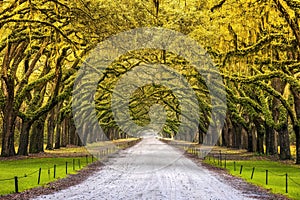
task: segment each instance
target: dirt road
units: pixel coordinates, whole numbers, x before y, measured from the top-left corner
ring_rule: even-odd
[[[47,199],[58,200],[63,199],[74,200],[85,199],[92,200],[90,199],[100,200],[104,199],[113,200],[118,199],[122,200],[133,199],[149,199],[186,200],[191,199],[202,200],[246,200],[251,198],[227,184],[215,174],[202,167],[197,166],[194,162],[182,155],[180,151],[166,144],[161,142],[153,137],[143,138],[143,140],[133,147],[115,154],[105,165],[101,170],[80,184],[58,192],[54,194],[37,197],[38,200]]]

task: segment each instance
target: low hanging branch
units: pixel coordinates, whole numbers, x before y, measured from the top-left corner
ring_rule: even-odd
[[[212,11],[210,12],[215,12],[213,11],[220,9],[226,1],[227,0],[221,0],[218,4],[214,5],[210,10]]]
[[[1,20],[0,23],[0,27],[1,27],[6,24],[9,23],[35,23],[43,25],[48,26],[55,29],[56,31],[66,39],[68,43],[72,44],[77,50],[78,48],[77,46],[65,33],[64,34],[62,30],[54,25],[48,22],[38,20],[22,19],[9,19],[7,20]]]
[[[153,2],[155,7],[156,13],[156,17],[158,17],[159,9],[159,0],[153,0]]]
[[[281,14],[283,15],[286,21],[289,25],[292,30],[295,37],[297,41],[298,45],[299,48],[300,46],[300,32],[297,20],[298,20],[297,18],[293,19],[289,13],[285,8],[280,1],[281,0],[273,0]],[[292,1],[286,1],[289,2],[290,2],[290,5]]]
[[[246,84],[255,83],[256,83],[263,80],[270,80],[273,78],[280,78],[286,81],[287,82],[294,88],[298,91],[300,91],[300,85],[297,79],[294,78],[281,71],[275,71],[267,74],[259,74],[254,76],[248,77],[236,77],[227,75],[223,75],[223,77],[229,80]]]
[[[278,99],[279,99],[282,104],[288,112],[291,118],[292,123],[294,123],[296,121],[296,117],[289,104],[280,93],[265,83],[264,83],[261,81],[257,82],[257,83],[262,89],[266,91],[273,96]]]
[[[249,54],[258,52],[261,49],[266,45],[270,43],[274,40],[277,39],[284,38],[284,35],[280,34],[270,34],[261,39],[254,44],[245,48],[241,49],[237,49],[235,50],[229,51],[224,55],[223,66],[225,66],[226,61],[231,57],[235,56],[240,57],[244,57]]]

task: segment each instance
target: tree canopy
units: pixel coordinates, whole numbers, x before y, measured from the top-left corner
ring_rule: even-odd
[[[137,28],[148,27],[159,27],[177,31],[198,42],[207,52],[215,64],[225,85],[227,108],[225,123],[218,144],[230,147],[242,148],[268,154],[278,154],[277,146],[281,146],[279,154],[282,159],[291,159],[290,144],[295,140],[297,156],[296,163],[300,164],[300,56],[299,52],[300,42],[299,17],[300,3],[295,0],[244,0],[240,1],[226,0],[195,1],[187,0],[123,1],[83,0],[68,1],[62,0],[9,0],[1,2],[0,17],[0,45],[1,83],[0,98],[2,143],[1,156],[27,155],[28,151],[35,152],[43,151],[44,134],[49,149],[71,144],[81,145],[107,138],[111,139],[128,136],[117,124],[111,107],[113,91],[119,80],[135,69],[148,64],[162,64],[178,74],[174,77],[162,70],[160,76],[178,83],[184,78],[196,94],[198,102],[189,101],[190,109],[198,113],[198,119],[192,119],[182,115],[179,99],[170,88],[157,84],[147,84],[135,90],[130,96],[129,107],[131,120],[141,126],[147,126],[150,122],[164,114],[166,121],[160,134],[165,137],[176,137],[179,125],[186,121],[185,129],[187,137],[178,139],[192,140],[202,143],[210,124],[216,123],[212,117],[212,99],[203,76],[184,58],[161,49],[143,49],[124,54],[108,66],[99,80],[95,97],[82,94],[83,103],[81,107],[82,127],[92,116],[86,106],[90,97],[94,99],[98,122],[92,126],[100,124],[104,131],[102,135],[96,133],[79,138],[76,134],[72,112],[72,94],[74,82],[80,69],[91,51],[96,48],[98,44],[119,33]],[[160,105],[163,111],[155,114],[153,105]],[[191,128],[195,120],[199,122],[196,134]],[[140,71],[145,79],[148,70]],[[187,94],[182,90],[181,95]],[[17,153],[14,146],[18,146]]]

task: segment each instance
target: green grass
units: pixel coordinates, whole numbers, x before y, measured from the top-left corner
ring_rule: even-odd
[[[36,157],[33,153],[32,157],[26,158],[26,157],[19,159],[12,158],[7,160],[0,160],[0,195],[4,195],[8,194],[15,193],[15,184],[14,177],[17,176],[18,178],[19,192],[36,187],[45,185],[58,179],[64,178],[67,176],[66,171],[66,162],[68,162],[68,174],[75,174],[76,172],[87,164],[86,157],[89,153],[85,147],[67,147],[53,150],[45,150],[45,155],[39,155],[42,156],[51,156],[51,158],[41,157]],[[119,148],[125,148],[133,144],[129,144],[139,138],[137,138],[130,138],[126,139],[123,139],[111,141],[94,143],[90,151],[91,153],[94,148],[96,156],[100,149],[109,149],[109,152],[104,152],[104,154],[109,153],[114,153],[117,149],[112,149],[115,145],[119,145]],[[38,184],[38,180],[39,168],[42,168],[41,173],[40,184]],[[54,179],[54,165],[56,165],[56,176]],[[91,155],[88,158],[88,163],[92,162]],[[75,170],[73,170],[73,160],[75,160]],[[80,160],[80,169],[79,167],[78,160]]]
[[[18,160],[9,160],[0,162],[0,195],[15,193],[15,184],[14,180],[7,180],[3,181],[3,179],[10,179],[16,176],[18,177],[19,192],[35,187],[44,185],[57,179],[66,177],[66,162],[68,162],[68,174],[74,174],[79,169],[78,160],[80,161],[81,168],[86,166],[86,157],[78,157],[68,158],[33,158]],[[38,186],[38,180],[39,168],[41,168],[41,174],[40,183]],[[56,165],[56,178],[54,179],[54,165]],[[75,170],[73,170],[73,158],[75,161]],[[88,162],[91,163],[91,157],[88,157]],[[50,174],[47,173],[50,172]]]
[[[283,194],[293,199],[300,199],[300,167],[295,165],[289,165],[273,161],[267,161],[265,160],[261,161],[249,160],[245,161],[226,161],[226,167],[230,174],[240,177],[249,182],[267,189],[269,189],[274,193]],[[206,159],[204,162],[217,166],[219,161],[211,159],[210,160]],[[288,175],[288,193],[286,193],[286,172]],[[266,170],[268,170],[268,185],[266,185]],[[253,167],[255,167],[254,174],[252,180],[251,177]],[[234,170],[234,162],[236,163],[236,170]],[[243,166],[241,175],[240,171],[241,165]],[[224,168],[224,160],[222,164]]]

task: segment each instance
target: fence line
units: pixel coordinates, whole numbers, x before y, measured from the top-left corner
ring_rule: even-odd
[[[138,140],[134,140],[127,142],[121,142],[115,145],[110,145],[112,146],[105,147],[99,150],[99,153],[97,153],[97,159],[100,159],[101,156],[109,155],[110,153],[114,153],[119,148],[126,148],[134,145],[138,143],[141,139],[136,139]],[[40,179],[42,168],[39,168],[39,169],[35,171],[28,174],[26,174],[22,176],[15,176],[11,178],[0,179],[0,182],[2,182],[14,180],[15,184],[14,183],[15,189],[15,193],[18,193],[19,191],[19,180],[21,179],[30,177],[35,174],[38,173],[38,184],[40,183]],[[47,167],[49,179],[50,177],[50,170],[53,169],[54,175],[53,177],[55,180],[56,176],[56,168],[58,167],[65,166],[66,168],[66,174],[68,174],[68,168],[71,167],[70,162],[69,164],[66,160],[65,164],[62,164],[58,165],[54,163],[52,167]],[[78,165],[79,169],[81,169],[81,165],[80,158],[85,158],[82,156],[80,157],[78,157]],[[86,157],[85,155],[86,165],[88,165],[89,164],[89,157],[87,154]],[[91,155],[91,161],[90,163],[93,163],[94,161],[94,155]],[[75,169],[75,159],[73,159],[73,172]],[[117,149],[116,147],[117,145]]]
[[[269,170],[265,170],[266,172],[265,177],[266,175],[266,185],[268,185],[269,179],[269,175],[268,175],[269,173],[273,175],[281,177],[285,177],[285,192],[288,193],[289,181],[289,180],[293,182],[295,185],[300,186],[300,183],[297,183],[293,178],[288,175],[288,173],[280,174],[273,172]],[[254,170],[256,170],[256,167],[251,167],[252,169],[251,178],[249,179],[253,179],[254,174]],[[242,174],[243,165],[240,165],[241,169],[240,168],[240,173],[238,174]],[[236,167],[236,163],[238,162],[234,161],[233,167],[235,168]],[[211,161],[215,164],[216,164],[215,158],[214,160]],[[222,166],[220,161],[219,163],[218,161],[218,165],[221,166]],[[261,172],[263,171],[259,170],[257,170]],[[226,163],[225,166],[224,168],[226,168]],[[210,158],[208,158],[209,160],[210,162]],[[213,159],[215,156],[214,154]],[[234,171],[236,171],[235,169]]]
[[[219,151],[214,153],[210,152],[208,154],[205,149],[201,149],[196,147],[193,145],[185,144],[172,141],[168,141],[161,139],[164,143],[170,144],[182,149],[188,153],[195,155],[199,158],[200,157],[204,158],[202,159],[207,159],[215,164],[217,163],[220,166],[226,168],[227,166],[227,156],[229,155],[222,153],[220,149]],[[287,174],[289,173],[279,174],[268,170],[264,170],[266,171],[266,185],[268,185],[268,173],[270,173],[276,176],[279,176],[284,177],[285,175],[285,192],[288,193],[288,185],[289,187],[288,180],[292,181],[295,185],[300,186],[300,183],[298,183],[292,178]],[[253,179],[255,171],[259,171],[259,169],[252,167],[251,179]],[[236,171],[236,161],[233,160],[235,159],[230,159],[234,161],[233,163],[234,171]],[[242,173],[243,165],[241,165],[240,172],[241,175]],[[230,155],[230,157],[234,157],[236,155]],[[204,157],[203,156],[203,155],[204,154],[208,156]],[[211,160],[212,157],[212,162]],[[224,166],[223,164],[224,161]]]
[[[289,180],[290,180],[295,184],[299,186],[300,186],[300,183],[298,183],[289,176],[288,175]]]
[[[286,172],[285,174],[278,174],[271,171],[268,172],[270,173],[277,176],[286,176]]]

